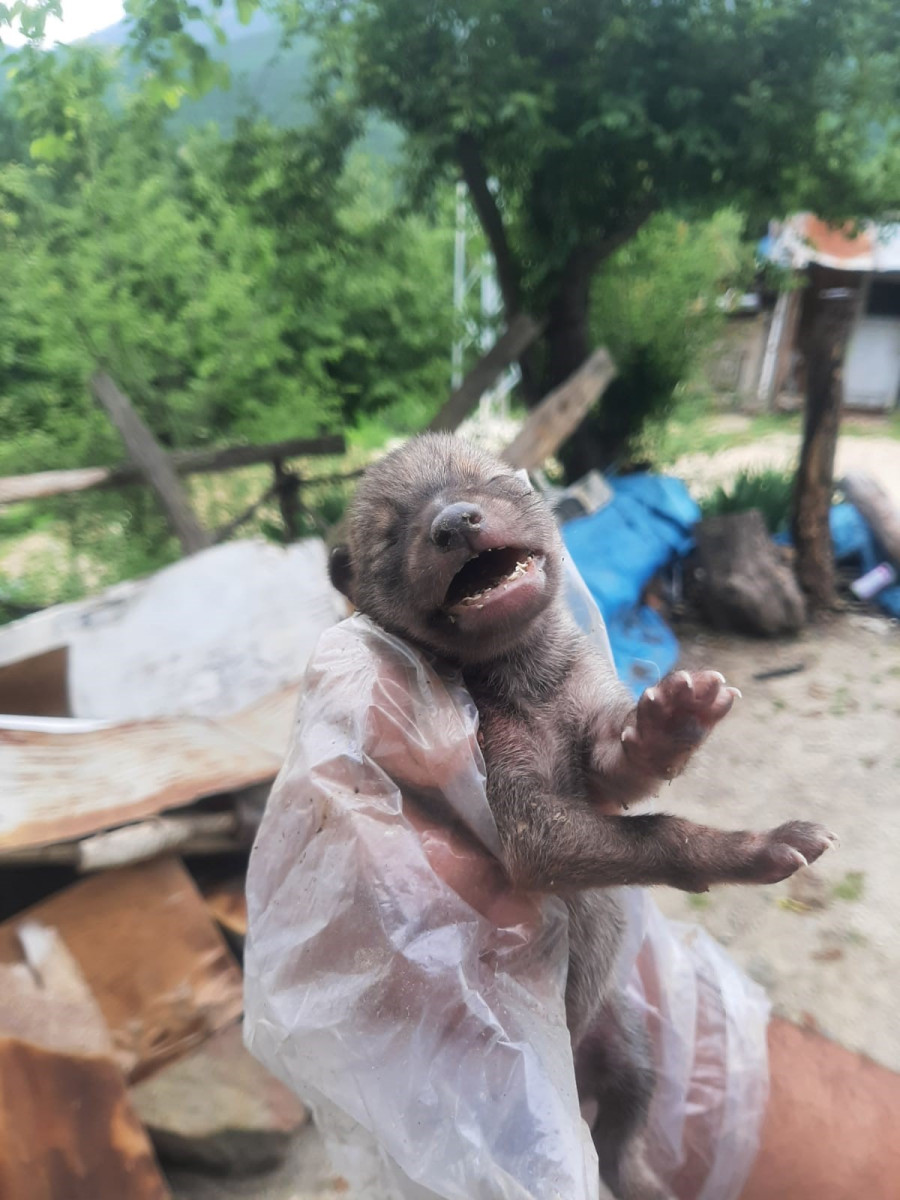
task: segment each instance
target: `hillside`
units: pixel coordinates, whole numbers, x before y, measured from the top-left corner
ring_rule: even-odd
[[[299,35],[288,48],[281,45],[280,29],[268,14],[258,10],[247,25],[241,25],[233,11],[222,11],[218,17],[228,40],[221,46],[216,44],[208,29],[200,23],[190,27],[190,32],[209,49],[212,56],[230,67],[231,83],[228,89],[215,89],[198,100],[186,100],[171,119],[173,128],[182,129],[213,122],[227,135],[240,115],[258,112],[280,125],[289,126],[308,122],[312,110],[306,97],[314,64],[316,47],[313,39]],[[393,126],[373,116],[362,144],[373,156],[393,160],[398,156],[402,134]],[[85,38],[82,43],[122,52],[122,75],[126,83],[136,78],[136,70],[124,51],[128,38],[128,25],[123,21]],[[6,79],[0,74],[0,98]]]

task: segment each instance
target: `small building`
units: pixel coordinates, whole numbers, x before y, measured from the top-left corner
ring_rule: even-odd
[[[733,379],[732,389],[746,407],[764,409],[798,406],[806,388],[805,338],[811,314],[810,286],[851,289],[856,295],[857,312],[844,364],[845,407],[852,410],[883,413],[895,409],[900,398],[900,223],[890,225],[867,223],[837,229],[809,213],[802,213],[772,225],[760,248],[765,259],[789,271],[794,285],[783,289],[756,313],[734,316],[719,348],[720,362]],[[720,369],[713,381],[720,389],[725,382]]]

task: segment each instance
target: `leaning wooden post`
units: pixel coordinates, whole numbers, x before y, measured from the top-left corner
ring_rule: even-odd
[[[504,460],[515,467],[530,470],[538,466],[557,451],[560,445],[575,432],[592,406],[603,393],[616,374],[616,368],[606,348],[599,348],[561,385],[549,393],[530,413],[518,434],[501,455]]]
[[[211,545],[211,537],[198,522],[180,482],[167,456],[128,398],[105,372],[98,372],[91,378],[91,387],[95,396],[118,431],[132,460],[156,493],[185,554],[194,553]]]
[[[299,475],[285,467],[283,459],[276,457],[273,461],[274,481],[273,489],[278,502],[285,531],[285,540],[289,543],[297,539],[299,530],[301,509],[300,498],[301,480]]]
[[[847,288],[822,289],[813,285],[811,296],[814,306],[807,355],[807,382],[802,449],[794,487],[792,531],[796,553],[795,567],[798,581],[807,598],[810,612],[834,607],[836,600],[834,566],[829,520],[834,482],[834,463],[843,396],[843,361],[856,311],[856,294]]]

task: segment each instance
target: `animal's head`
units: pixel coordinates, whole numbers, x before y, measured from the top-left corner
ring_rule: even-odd
[[[347,516],[347,543],[331,552],[332,582],[362,611],[389,630],[463,664],[488,661],[513,649],[554,599],[559,589],[562,549],[555,521],[546,505],[520,473],[460,439],[447,435],[424,435],[411,440],[372,465],[363,476]]]

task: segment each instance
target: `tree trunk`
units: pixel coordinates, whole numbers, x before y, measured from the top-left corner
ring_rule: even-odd
[[[562,272],[557,289],[548,306],[546,334],[545,338],[547,354],[543,392],[547,392],[559,386],[577,370],[588,356],[591,350],[589,328],[589,298],[593,267],[589,254],[583,250],[572,253]]]
[[[843,395],[843,360],[856,309],[856,294],[846,289],[826,289],[814,280],[810,294],[813,311],[807,353],[807,386],[802,450],[794,490],[792,529],[796,553],[796,574],[812,612],[833,607],[836,601],[833,553],[829,523],[834,481],[834,461]]]

